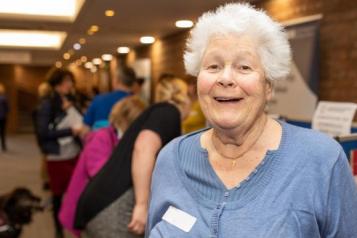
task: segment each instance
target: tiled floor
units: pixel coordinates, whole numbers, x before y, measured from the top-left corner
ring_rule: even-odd
[[[18,135],[10,135],[8,139],[8,152],[4,153],[0,151],[0,194],[6,193],[19,186],[28,188],[35,194],[39,196],[43,199],[47,199],[51,196],[49,192],[45,192],[41,189],[42,183],[40,176],[40,169],[41,155],[36,145],[34,136],[31,134],[20,134]],[[54,228],[50,211],[43,211],[45,212],[35,214],[33,221],[30,225],[24,227],[24,230],[21,238],[50,238],[54,237]],[[71,238],[68,233],[66,237]]]

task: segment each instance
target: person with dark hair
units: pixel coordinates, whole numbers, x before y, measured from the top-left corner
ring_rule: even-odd
[[[141,77],[137,77],[139,78],[136,78],[132,86],[131,87],[131,91],[134,95],[138,95],[141,94],[142,88],[145,81],[145,78]]]
[[[92,102],[84,116],[84,123],[86,127],[90,127],[92,129],[98,129],[109,125],[109,115],[112,108],[115,103],[127,96],[130,95],[131,87],[135,81],[136,77],[135,73],[133,69],[128,67],[123,67],[118,71],[116,76],[112,79],[112,85],[113,91],[108,93],[102,94],[95,97]],[[83,131],[87,131],[84,128]]]
[[[74,123],[81,123],[82,118],[77,110],[73,106],[67,98],[73,87],[74,78],[72,73],[66,70],[58,69],[54,69],[49,72],[47,81],[52,89],[51,95],[43,99],[38,107],[35,120],[35,126],[39,144],[42,151],[46,157],[46,162],[49,179],[49,183],[50,189],[53,195],[53,214],[56,231],[56,237],[60,238],[63,237],[62,227],[58,220],[58,214],[61,204],[62,197],[65,192],[77,160],[80,150],[80,143],[76,136],[79,132],[79,126]],[[76,121],[72,118],[78,117]]]
[[[9,109],[8,102],[5,96],[5,88],[1,83],[0,86],[0,135],[2,151],[4,151],[4,153],[7,149],[6,144],[6,137],[5,133],[6,129],[6,122],[7,116]]]

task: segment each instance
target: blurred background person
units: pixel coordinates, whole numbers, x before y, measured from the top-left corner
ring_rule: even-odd
[[[128,67],[124,67],[119,69],[116,76],[112,80],[112,87],[113,91],[105,94],[100,94],[94,98],[88,109],[85,114],[83,121],[86,127],[83,128],[83,133],[91,129],[93,130],[108,126],[109,124],[109,115],[112,108],[115,103],[127,96],[130,95],[132,85],[134,84],[136,77],[135,73],[133,69]]]
[[[6,93],[5,88],[3,84],[0,84],[0,133],[1,147],[3,152],[7,151],[6,136],[7,115],[9,111],[9,106],[5,93]]]
[[[86,138],[86,143],[82,152],[79,160],[74,171],[69,185],[63,200],[59,217],[61,222],[65,228],[69,230],[75,235],[79,237],[80,231],[74,229],[74,219],[77,203],[80,196],[85,187],[91,178],[95,176],[109,158],[114,148],[128,127],[140,114],[145,108],[144,102],[137,96],[129,96],[118,102],[113,106],[109,119],[110,123],[110,126],[99,129],[90,133]]]
[[[74,76],[70,71],[59,69],[54,69],[49,72],[47,81],[51,88],[52,92],[51,96],[42,100],[38,108],[36,118],[36,126],[39,137],[39,143],[42,150],[46,157],[50,189],[52,193],[53,215],[56,231],[56,237],[61,238],[63,234],[62,228],[57,217],[63,195],[66,190],[68,184],[78,156],[80,151],[80,143],[76,136],[79,132],[79,126],[76,125],[71,120],[72,114],[79,114],[67,98],[73,88]]]
[[[188,87],[188,93],[191,103],[190,111],[189,114],[185,120],[183,121],[182,126],[183,134],[189,133],[203,128],[206,126],[206,120],[199,103],[197,95],[197,81],[195,77],[190,77],[185,81],[187,81]]]
[[[131,87],[131,92],[135,95],[140,95],[142,91],[142,88],[145,81],[145,78],[141,77],[139,77],[135,79],[134,82]]]
[[[83,237],[104,238],[119,237],[123,238],[132,237],[140,237],[143,235],[146,222],[151,176],[157,154],[162,147],[174,138],[181,134],[181,121],[187,116],[189,108],[189,101],[187,93],[187,85],[182,79],[176,78],[170,79],[163,79],[157,84],[155,92],[155,104],[151,106],[140,115],[127,130],[124,134],[118,145],[114,150],[111,158],[97,175],[89,184],[79,200],[75,223],[77,227],[84,228]]]
[[[42,188],[45,190],[49,189],[49,181],[48,174],[46,166],[46,158],[45,153],[41,147],[40,139],[40,135],[38,129],[38,127],[36,121],[38,111],[44,101],[49,99],[50,98],[52,93],[52,89],[50,85],[46,82],[42,82],[38,87],[37,94],[38,92],[38,104],[37,106],[32,113],[32,117],[34,129],[36,140],[42,154],[41,164],[40,171],[41,178],[43,182]]]

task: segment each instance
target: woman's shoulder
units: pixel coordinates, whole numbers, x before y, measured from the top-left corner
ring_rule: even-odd
[[[207,130],[207,128],[200,130],[183,135],[176,138],[171,141],[161,149],[159,154],[158,161],[161,157],[165,157],[165,162],[168,160],[172,160],[172,161],[179,156],[179,154],[183,151],[192,150],[192,146],[193,147],[198,150],[200,150],[200,146],[198,142],[200,137],[205,130]]]
[[[322,158],[326,163],[329,159],[334,160],[338,158],[341,152],[343,152],[342,146],[334,139],[330,137],[326,134],[312,129],[299,127],[288,123],[283,123],[283,128],[284,126],[287,148],[291,151],[298,151],[305,154],[309,155],[309,157],[315,157]]]

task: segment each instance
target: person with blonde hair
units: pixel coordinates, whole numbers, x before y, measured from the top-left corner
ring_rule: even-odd
[[[109,118],[110,126],[99,129],[90,133],[86,138],[86,143],[82,151],[78,162],[72,176],[67,190],[65,194],[59,216],[59,218],[63,226],[77,236],[80,236],[80,231],[74,228],[74,219],[78,200],[82,192],[85,188],[88,182],[92,179],[108,160],[114,148],[115,147],[125,131],[130,125],[140,114],[145,108],[144,102],[137,96],[129,96],[118,102],[113,106]]]
[[[170,141],[181,134],[181,121],[187,116],[189,105],[186,83],[182,79],[176,78],[158,81],[155,91],[155,103],[143,112],[126,131],[117,146],[114,150],[110,159],[98,174],[88,185],[80,198],[77,209],[76,226],[86,230],[81,234],[85,237],[105,238],[118,237],[124,238],[137,237],[141,237],[144,232],[147,214],[151,176],[157,155],[161,148]]]
[[[5,93],[5,88],[3,84],[0,84],[0,133],[1,147],[3,152],[7,151],[6,140],[6,135],[7,115],[9,111],[9,106]]]
[[[188,94],[190,98],[191,102],[191,109],[188,116],[183,122],[182,124],[183,134],[189,133],[203,128],[206,127],[206,120],[199,103],[197,95],[197,87],[196,78],[192,77],[191,77],[186,80],[188,85]]]
[[[249,237],[282,238],[338,238],[357,237],[357,188],[343,148],[333,139],[319,132],[295,126],[269,117],[264,109],[272,94],[272,82],[288,77],[291,61],[291,54],[288,39],[281,26],[270,18],[264,11],[258,10],[248,4],[232,3],[220,7],[215,11],[206,13],[201,16],[191,33],[184,56],[186,72],[197,77],[198,99],[210,127],[175,139],[160,151],[152,178],[151,196],[146,236],[151,238],[180,237],[245,238]]]

